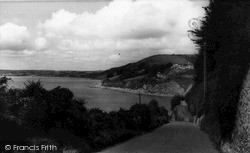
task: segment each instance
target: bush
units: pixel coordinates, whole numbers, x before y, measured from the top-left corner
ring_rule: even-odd
[[[1,123],[0,130],[0,140],[1,142],[6,141],[25,141],[26,138],[33,135],[33,132],[29,130],[29,131],[23,127],[20,126],[16,121],[9,119],[1,117],[0,120],[0,125]]]
[[[234,1],[226,1],[219,0],[215,1],[210,1],[210,5],[205,8],[206,13],[200,29],[196,29],[192,32],[198,39],[193,40],[200,50],[194,65],[195,72],[194,81],[198,84],[203,81],[203,74],[204,53],[206,53],[206,67],[207,77],[211,74],[215,75],[214,80],[216,80],[215,88],[210,95],[206,93],[205,105],[203,109],[205,114],[204,120],[201,125],[209,133],[210,137],[214,137],[213,139],[217,146],[220,146],[222,142],[232,141],[233,132],[236,127],[235,124],[238,107],[242,86],[249,69],[249,29],[247,28],[249,24],[249,9],[245,7],[248,3],[244,0]]]
[[[47,92],[48,92],[47,90],[43,88],[41,81],[41,80],[36,81],[38,82],[32,81],[27,81],[27,83],[25,83],[25,88],[23,92],[23,95],[21,96],[26,97],[34,97],[36,99],[45,99],[46,96],[47,98]]]
[[[85,106],[86,103],[84,99],[75,98],[72,92],[68,88],[57,87],[49,91],[43,88],[41,81],[35,82],[29,80],[24,89],[5,89],[2,95],[5,103],[8,104],[5,111],[5,119],[0,121],[4,126],[1,127],[0,140],[5,138],[6,133],[11,135],[9,139],[17,140],[15,138],[26,140],[41,140],[45,142],[52,140],[57,144],[67,138],[67,142],[75,143],[75,141],[70,139],[74,135],[79,138],[79,145],[83,147],[83,150],[88,150],[97,151],[105,148],[151,130],[168,122],[168,111],[164,108],[159,106],[157,101],[155,100],[150,101],[149,104],[135,104],[128,110],[121,109],[118,111],[113,111],[108,113],[96,108],[88,110]],[[10,134],[16,132],[22,133],[17,137]],[[32,134],[27,134],[27,130],[32,131]],[[11,123],[6,117],[12,119]],[[9,128],[12,132],[6,132]],[[64,146],[68,144],[62,144]]]
[[[134,120],[133,124],[135,128],[137,131],[141,131],[149,129],[151,124],[150,124],[151,122],[150,117],[150,113],[148,108],[146,104],[137,104],[133,105],[130,109],[131,110],[129,110],[132,115]]]
[[[4,77],[0,78],[0,115],[3,115],[7,108],[7,91],[8,81],[12,79],[6,77],[5,75]]]
[[[148,107],[150,114],[150,118],[151,122],[150,124],[150,128],[152,128],[160,126],[169,122],[169,120],[168,111],[163,107],[159,107],[158,102],[154,99],[149,102]]]
[[[220,135],[221,128],[220,123],[218,121],[218,116],[214,114],[215,115],[210,115],[212,114],[205,116],[201,121],[200,126],[201,130],[206,132],[208,135],[211,141],[217,149],[219,149],[221,141],[222,141],[221,134]]]
[[[181,104],[179,103],[183,100],[185,100],[185,97],[180,95],[175,95],[171,100],[171,111],[173,111],[176,106]]]

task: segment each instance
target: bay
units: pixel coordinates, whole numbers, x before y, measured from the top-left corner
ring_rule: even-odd
[[[133,105],[139,102],[139,95],[134,93],[125,92],[113,90],[102,88],[93,88],[93,85],[100,83],[100,80],[95,80],[83,78],[56,77],[49,77],[29,76],[7,76],[13,80],[9,82],[9,88],[24,88],[28,80],[32,81],[36,81],[41,80],[42,84],[45,89],[50,90],[58,86],[70,89],[73,93],[75,97],[81,98],[85,98],[87,108],[98,108],[108,112],[118,110],[121,108],[128,109]],[[154,99],[158,101],[159,105],[164,107],[168,110],[170,110],[170,102],[172,97],[162,96],[155,95],[141,94],[141,103],[148,103]]]

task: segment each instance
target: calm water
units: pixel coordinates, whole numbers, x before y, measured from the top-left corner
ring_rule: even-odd
[[[26,76],[11,76],[9,77],[13,79],[9,83],[9,87],[22,88],[26,85],[23,84],[28,80],[32,80],[36,81],[40,79],[41,80],[44,87],[45,88],[49,90],[54,88],[58,86],[64,87],[69,89],[74,93],[75,97],[79,97],[84,98],[87,102],[86,106],[89,108],[99,108],[106,111],[118,110],[121,108],[129,109],[132,105],[139,102],[139,98],[138,94],[128,93],[124,92],[98,88],[91,88],[90,86],[94,85],[100,82],[101,81],[81,78],[74,78],[52,77],[40,77],[34,76],[36,77]],[[160,106],[164,106],[166,109],[170,110],[170,103],[171,97],[167,97],[148,95],[141,95],[142,104],[143,103],[148,103],[150,100],[155,99],[157,100]]]

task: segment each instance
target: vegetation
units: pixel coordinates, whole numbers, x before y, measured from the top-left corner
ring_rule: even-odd
[[[93,109],[87,109],[85,105],[85,100],[76,98],[70,90],[59,86],[51,90],[46,90],[42,85],[41,81],[36,82],[28,81],[24,89],[11,89],[7,88],[7,84],[8,78],[5,77],[0,79],[1,121],[0,140],[18,141],[23,141],[28,144],[34,144],[51,143],[56,144],[62,149],[66,147],[71,147],[79,149],[82,152],[91,152],[99,150],[128,139],[132,137],[149,131],[157,127],[169,122],[168,112],[164,107],[159,107],[157,101],[153,100],[147,104],[135,104],[128,110],[120,109],[119,111],[105,112],[97,108]]]
[[[137,67],[129,68],[131,67],[125,68],[123,69],[116,72],[115,72],[118,77],[112,80],[110,76],[114,77],[116,75],[113,73],[108,73],[107,75],[107,79],[102,81],[105,86],[118,87],[123,87],[127,86],[129,88],[135,89],[142,88],[143,84],[150,82],[151,83],[156,82],[156,80],[152,77],[155,77],[158,72],[163,73],[167,70],[171,68],[172,64],[170,63],[166,64],[158,65],[151,66],[148,66],[144,64],[142,64]],[[127,85],[127,81],[129,81],[133,82],[134,79],[134,83],[129,83],[131,84]],[[139,79],[139,83],[138,81]]]
[[[196,84],[192,90],[197,90],[194,88],[200,88],[200,84],[203,84],[203,76],[204,52],[206,55],[206,60],[207,82],[214,82],[211,84],[207,84],[207,89],[205,103],[201,99],[199,106],[203,108],[195,108],[202,111],[201,114],[205,115],[200,127],[208,133],[217,146],[218,148],[222,141],[228,141],[232,140],[231,134],[235,126],[235,121],[240,92],[249,67],[249,15],[249,9],[246,7],[248,2],[242,0],[236,1],[231,1],[213,0],[208,7],[205,7],[206,15],[200,28],[193,31],[193,34],[198,38],[193,40],[197,44],[199,52],[196,57],[196,60],[194,64],[195,72],[195,77],[194,79]],[[197,94],[203,94],[201,90]],[[194,103],[190,101],[189,104]]]
[[[110,78],[116,76],[120,76],[119,79],[122,80],[139,76],[148,74],[149,75],[152,77],[153,75],[154,77],[157,72],[163,72],[174,64],[179,64],[183,65],[188,63],[189,62],[193,61],[193,59],[194,57],[190,55],[156,55],[144,59],[134,63],[130,63],[126,65],[120,67],[112,68],[108,70],[101,72],[100,75],[106,75],[107,78]]]
[[[110,69],[102,72],[103,75],[106,74],[106,78],[102,81],[102,85],[108,87],[114,87],[130,89],[134,90],[143,89],[145,92],[163,94],[170,94],[178,92],[181,90],[186,90],[189,85],[193,82],[192,78],[193,74],[192,63],[190,63],[194,61],[195,57],[190,55],[156,55],[144,59],[137,62],[128,64],[120,67]],[[165,84],[175,84],[175,86],[168,86]],[[173,64],[176,64],[175,68],[172,69]],[[174,88],[176,89],[169,89]]]
[[[186,97],[179,95],[175,95],[171,100],[171,111],[173,111],[176,106],[181,104],[180,103],[180,102],[186,99],[184,98]]]

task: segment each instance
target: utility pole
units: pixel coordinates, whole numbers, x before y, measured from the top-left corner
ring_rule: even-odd
[[[138,96],[139,94],[139,104],[141,104],[141,97],[140,90]]]
[[[206,50],[203,51],[204,59],[204,91],[203,95],[204,101],[205,103],[206,89]]]

